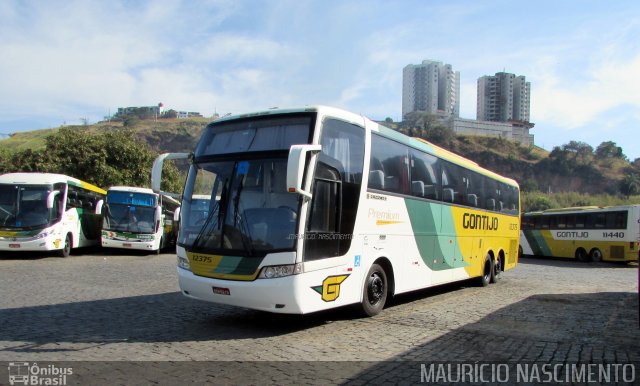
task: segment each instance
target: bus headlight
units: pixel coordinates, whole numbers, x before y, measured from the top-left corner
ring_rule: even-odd
[[[264,279],[279,278],[293,275],[302,273],[302,264],[291,264],[289,265],[285,265],[269,266],[263,267],[258,277],[259,278]]]
[[[46,238],[47,237],[54,232],[50,231],[46,231],[41,233],[40,233],[34,236],[33,239],[37,240],[38,239]]]
[[[184,257],[180,256],[177,256],[177,263],[178,267],[179,267],[186,270],[191,271],[190,265],[188,259]]]

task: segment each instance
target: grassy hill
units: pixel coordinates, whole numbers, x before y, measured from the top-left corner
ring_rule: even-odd
[[[133,124],[127,127],[133,130],[137,139],[147,144],[154,150],[158,152],[185,152],[192,151],[204,128],[211,120],[210,118],[199,118],[179,119],[142,120],[138,120]],[[11,152],[20,151],[28,149],[40,149],[45,147],[45,137],[56,132],[59,128],[52,128],[11,134],[10,138],[0,139],[0,149],[5,149]],[[123,122],[113,121],[115,122],[102,122],[91,125],[65,126],[96,133],[103,130],[111,130],[124,127]]]

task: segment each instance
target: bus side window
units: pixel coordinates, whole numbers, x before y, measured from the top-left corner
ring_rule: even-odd
[[[430,199],[437,200],[439,196],[438,193],[440,190],[440,183],[437,177],[438,163],[438,159],[432,155],[411,150],[411,191],[412,195]]]
[[[383,170],[384,183],[378,189],[396,193],[409,194],[410,190],[409,175],[408,148],[400,143],[394,141],[377,135],[372,135],[371,146],[370,171]],[[369,187],[374,188],[370,184]]]

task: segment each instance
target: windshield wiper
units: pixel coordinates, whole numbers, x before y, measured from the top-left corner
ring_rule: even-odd
[[[233,229],[237,228],[238,221],[240,222],[241,226],[243,226],[240,230],[241,239],[245,250],[249,251],[250,256],[256,255],[253,246],[253,241],[249,233],[248,225],[242,216],[238,212],[239,208],[240,196],[244,186],[244,182],[246,178],[246,174],[242,176],[234,198],[234,218]]]
[[[218,209],[216,212],[215,208],[210,212],[193,242],[193,246],[194,248],[198,247],[201,239],[210,226],[212,220],[217,216],[217,225],[222,224],[222,222],[226,213],[226,203],[228,195],[228,185],[229,179],[226,179],[223,184],[220,201],[216,204]],[[221,232],[219,245],[215,246],[217,248],[221,248],[223,236]],[[215,201],[215,188],[213,193],[213,197]]]

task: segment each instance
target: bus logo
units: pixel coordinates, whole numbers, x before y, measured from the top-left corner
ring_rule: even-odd
[[[9,381],[10,385],[13,385],[21,383],[26,385],[29,384],[29,362],[20,362],[16,363],[11,361],[8,366],[9,377]]]
[[[325,278],[321,286],[310,287],[317,292],[322,295],[322,300],[326,302],[330,302],[334,301],[339,297],[340,293],[340,286],[342,282],[346,280],[349,275],[339,275],[335,276],[330,276]]]

